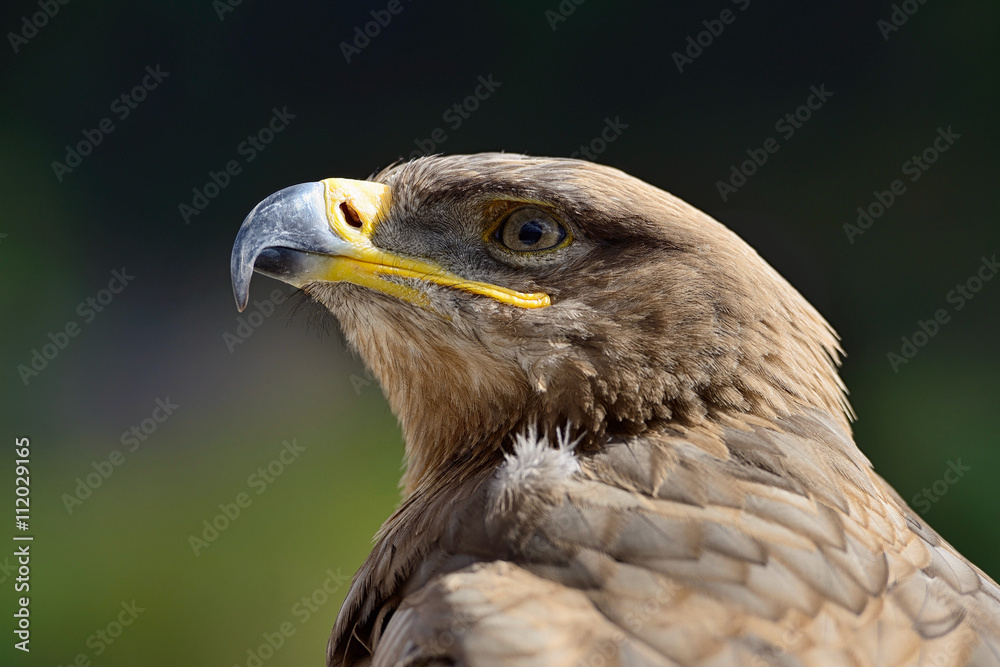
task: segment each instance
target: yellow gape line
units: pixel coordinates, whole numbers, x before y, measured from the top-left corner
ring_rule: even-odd
[[[333,231],[353,248],[349,256],[331,257],[325,275],[315,276],[319,280],[352,282],[422,306],[428,306],[427,297],[419,291],[384,278],[388,276],[417,279],[489,297],[506,304],[523,308],[538,308],[552,305],[549,296],[543,293],[525,293],[483,282],[471,281],[451,273],[435,263],[396,255],[376,248],[371,240],[376,224],[387,217],[391,202],[391,187],[373,182],[331,178],[322,181],[326,189],[327,218]]]

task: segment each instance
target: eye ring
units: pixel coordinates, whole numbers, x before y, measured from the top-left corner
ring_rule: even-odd
[[[551,214],[534,207],[522,207],[510,213],[495,229],[492,236],[493,240],[500,243],[509,250],[520,253],[532,253],[555,249],[565,244],[569,236],[565,226]]]

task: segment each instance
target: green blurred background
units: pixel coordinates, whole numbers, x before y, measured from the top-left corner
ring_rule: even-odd
[[[679,195],[734,228],[811,300],[841,332],[848,356],[843,372],[857,411],[857,442],[910,503],[925,488],[947,491],[920,509],[936,529],[994,577],[1000,576],[998,359],[999,280],[988,282],[958,311],[946,296],[1000,249],[997,112],[999,4],[992,2],[926,2],[886,39],[878,22],[892,19],[891,2],[803,3],[780,7],[764,2],[658,3],[557,2],[453,3],[388,2],[69,2],[18,0],[4,4],[0,120],[0,302],[3,314],[3,497],[13,504],[13,439],[28,435],[32,444],[32,653],[12,650],[13,548],[0,550],[4,665],[69,665],[81,654],[94,665],[256,665],[252,653],[284,625],[295,630],[260,665],[320,665],[339,603],[378,526],[396,504],[402,445],[392,414],[330,322],[289,298],[237,345],[223,336],[240,334],[229,281],[229,252],[239,224],[256,202],[284,186],[331,176],[360,178],[416,150],[454,153],[499,150],[566,156],[600,136],[607,119],[628,125],[593,157]],[[724,202],[716,184],[770,136],[781,148]],[[868,230],[850,242],[843,228],[897,178],[908,188]],[[886,358],[942,307],[951,319],[896,373]],[[197,555],[189,540],[242,492],[252,503]],[[912,184],[901,167],[949,127],[961,136]],[[774,126],[821,85],[834,94],[787,140]],[[125,461],[70,513],[64,499],[116,449]],[[179,209],[232,159],[241,169],[187,222]],[[72,322],[80,329],[36,377],[17,370]],[[70,173],[52,168],[105,119],[115,126]],[[240,144],[267,126],[275,107],[294,116],[250,162]],[[491,76],[500,86],[457,126],[443,114]],[[153,416],[157,399],[179,406],[132,452],[121,435]],[[303,450],[262,488],[250,478],[293,440]],[[121,269],[135,278],[92,316],[77,306],[95,297]],[[147,77],[147,67],[166,74],[123,119],[121,98]],[[132,601],[143,611],[110,645],[98,638]],[[346,60],[344,46],[375,17],[390,21]],[[721,27],[708,45],[679,71],[674,54]],[[261,301],[287,286],[257,277],[251,297]],[[956,483],[942,486],[950,462],[969,468]],[[438,127],[448,139],[426,143]]]

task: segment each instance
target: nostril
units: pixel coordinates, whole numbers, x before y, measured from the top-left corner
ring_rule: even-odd
[[[342,202],[340,205],[340,209],[347,223],[353,227],[360,229],[362,228],[363,224],[357,213],[351,208],[347,202]]]

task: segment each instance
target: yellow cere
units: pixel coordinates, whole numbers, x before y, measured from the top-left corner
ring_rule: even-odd
[[[352,246],[351,256],[332,257],[324,280],[353,282],[423,306],[429,305],[426,296],[415,289],[384,279],[383,275],[419,279],[489,297],[506,304],[523,308],[538,308],[552,305],[549,296],[543,293],[523,293],[487,283],[468,280],[451,273],[431,262],[399,256],[376,248],[370,240],[378,221],[387,218],[391,202],[391,188],[383,184],[366,181],[330,178],[322,181],[326,189],[327,218],[334,232]]]
[[[357,237],[370,238],[377,220],[387,218],[391,204],[391,188],[380,183],[347,179],[330,178],[322,181],[326,189],[327,216],[333,229],[346,240],[353,241]],[[342,209],[344,203],[356,214],[363,226],[359,229],[349,224]]]

